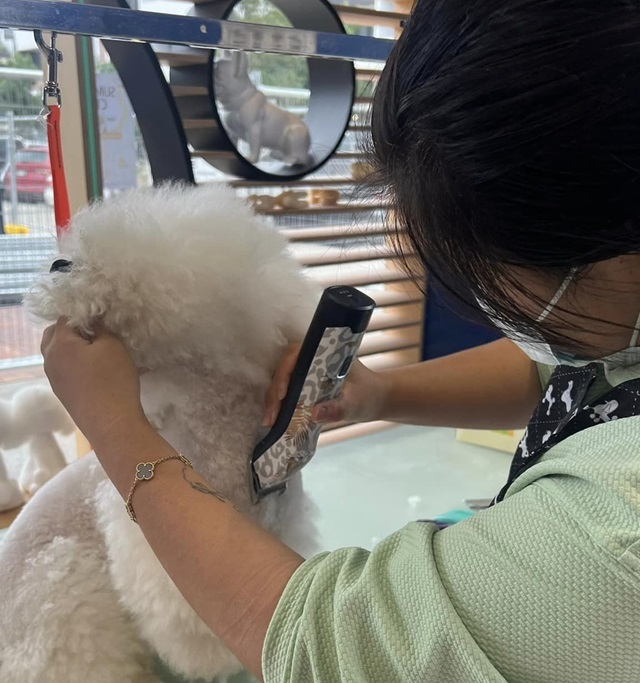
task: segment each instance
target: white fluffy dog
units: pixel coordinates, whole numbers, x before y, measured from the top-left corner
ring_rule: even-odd
[[[248,456],[265,430],[260,428],[265,390],[284,345],[303,336],[320,294],[286,252],[286,243],[276,232],[260,227],[256,218],[227,188],[169,188],[134,192],[95,206],[77,216],[62,247],[70,267],[40,276],[26,304],[37,316],[52,321],[64,314],[75,327],[88,332],[97,316],[124,340],[139,367],[150,369],[142,378],[142,401],[148,417],[170,443],[192,460],[196,470],[254,519],[304,556],[315,549],[314,513],[297,477],[283,495],[272,494],[255,506],[251,504]],[[6,683],[137,683],[157,681],[152,665],[157,656],[177,674],[188,678],[221,679],[241,669],[237,661],[191,609],[158,562],[138,526],[128,518],[123,502],[93,454],[71,465],[40,490],[16,520],[0,548],[0,682]]]

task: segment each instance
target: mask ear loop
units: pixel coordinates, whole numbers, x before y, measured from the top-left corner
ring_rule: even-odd
[[[536,320],[539,323],[545,320],[558,303],[566,291],[574,276],[578,269],[577,267],[573,267],[569,272],[569,273],[554,296]],[[637,333],[640,331],[636,328]],[[640,323],[640,316],[639,318],[639,325]]]

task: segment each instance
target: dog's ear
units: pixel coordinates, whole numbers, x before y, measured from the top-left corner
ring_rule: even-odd
[[[234,75],[237,79],[248,75],[248,61],[246,53],[241,51],[237,51],[232,54],[232,59],[234,66]]]

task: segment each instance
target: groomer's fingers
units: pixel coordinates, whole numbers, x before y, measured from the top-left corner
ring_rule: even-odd
[[[92,340],[99,337],[111,337],[116,336],[104,325],[104,318],[100,316],[92,320],[90,329],[87,334],[87,338]]]
[[[40,350],[43,357],[46,356],[47,351],[49,348],[56,330],[56,324],[49,326],[44,330],[41,341]]]
[[[272,426],[276,419],[280,408],[280,405],[287,392],[291,376],[299,354],[301,346],[300,344],[293,344],[288,347],[283,354],[274,373],[271,383],[265,398],[265,410],[263,422],[263,426]]]
[[[298,358],[301,346],[300,344],[295,344],[289,346],[285,352],[275,372],[272,384],[274,389],[277,400],[282,401],[284,398],[288,389],[290,379]]]
[[[349,386],[345,385],[342,393],[335,399],[321,403],[315,405],[312,412],[311,419],[318,424],[329,424],[344,421],[348,413],[350,403],[349,396]]]
[[[44,330],[41,345],[41,352],[43,356],[46,356],[46,352],[51,348],[53,342],[65,337],[68,327],[68,319],[64,317],[60,317],[56,322],[48,327]]]
[[[77,343],[81,342],[87,344],[92,342],[96,335],[94,334],[89,335],[71,326],[68,318],[63,316],[59,318],[56,324],[55,340],[59,339],[61,343]]]
[[[45,359],[54,346],[57,348],[61,348],[80,343],[90,343],[91,340],[87,338],[69,325],[67,317],[60,317],[55,323],[44,330],[41,345],[41,352]]]

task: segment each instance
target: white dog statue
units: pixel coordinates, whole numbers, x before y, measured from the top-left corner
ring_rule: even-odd
[[[286,252],[286,241],[274,231],[261,227],[248,208],[225,187],[167,187],[157,190],[135,191],[87,209],[73,220],[60,260],[39,278],[26,304],[39,317],[51,321],[64,314],[77,329],[89,332],[96,317],[124,340],[138,367],[150,370],[141,377],[143,406],[151,422],[172,445],[191,459],[196,470],[248,515],[304,556],[317,550],[313,508],[297,476],[283,494],[271,494],[255,506],[251,502],[248,457],[264,432],[261,424],[264,394],[284,345],[303,337],[320,294]],[[92,453],[73,463],[42,488],[26,506],[0,545],[0,682],[6,683],[157,683],[153,667],[158,658],[175,673],[188,679],[223,680],[241,669],[238,662],[186,603],[152,552],[139,527],[129,519],[122,500]]]
[[[20,507],[24,502],[24,497],[16,480],[10,477],[3,458],[2,453],[0,453],[0,512],[8,511]]]
[[[307,126],[300,117],[276,106],[268,101],[264,94],[260,92],[250,80],[246,52],[233,52],[215,62],[214,79],[215,95],[222,105],[228,112],[224,120],[228,133],[236,146],[238,139],[244,140],[249,146],[248,160],[252,163],[258,162],[263,147],[270,150],[271,157],[290,165],[306,165],[310,163],[310,134]]]
[[[27,457],[22,468],[18,483],[9,478],[0,456],[0,511],[21,505],[24,501],[24,496],[30,498],[45,484],[63,469],[67,463],[55,434],[66,435],[73,433],[75,427],[68,414],[48,385],[36,384],[19,389],[10,400],[0,400],[0,450],[9,450],[22,447],[27,449]]]

